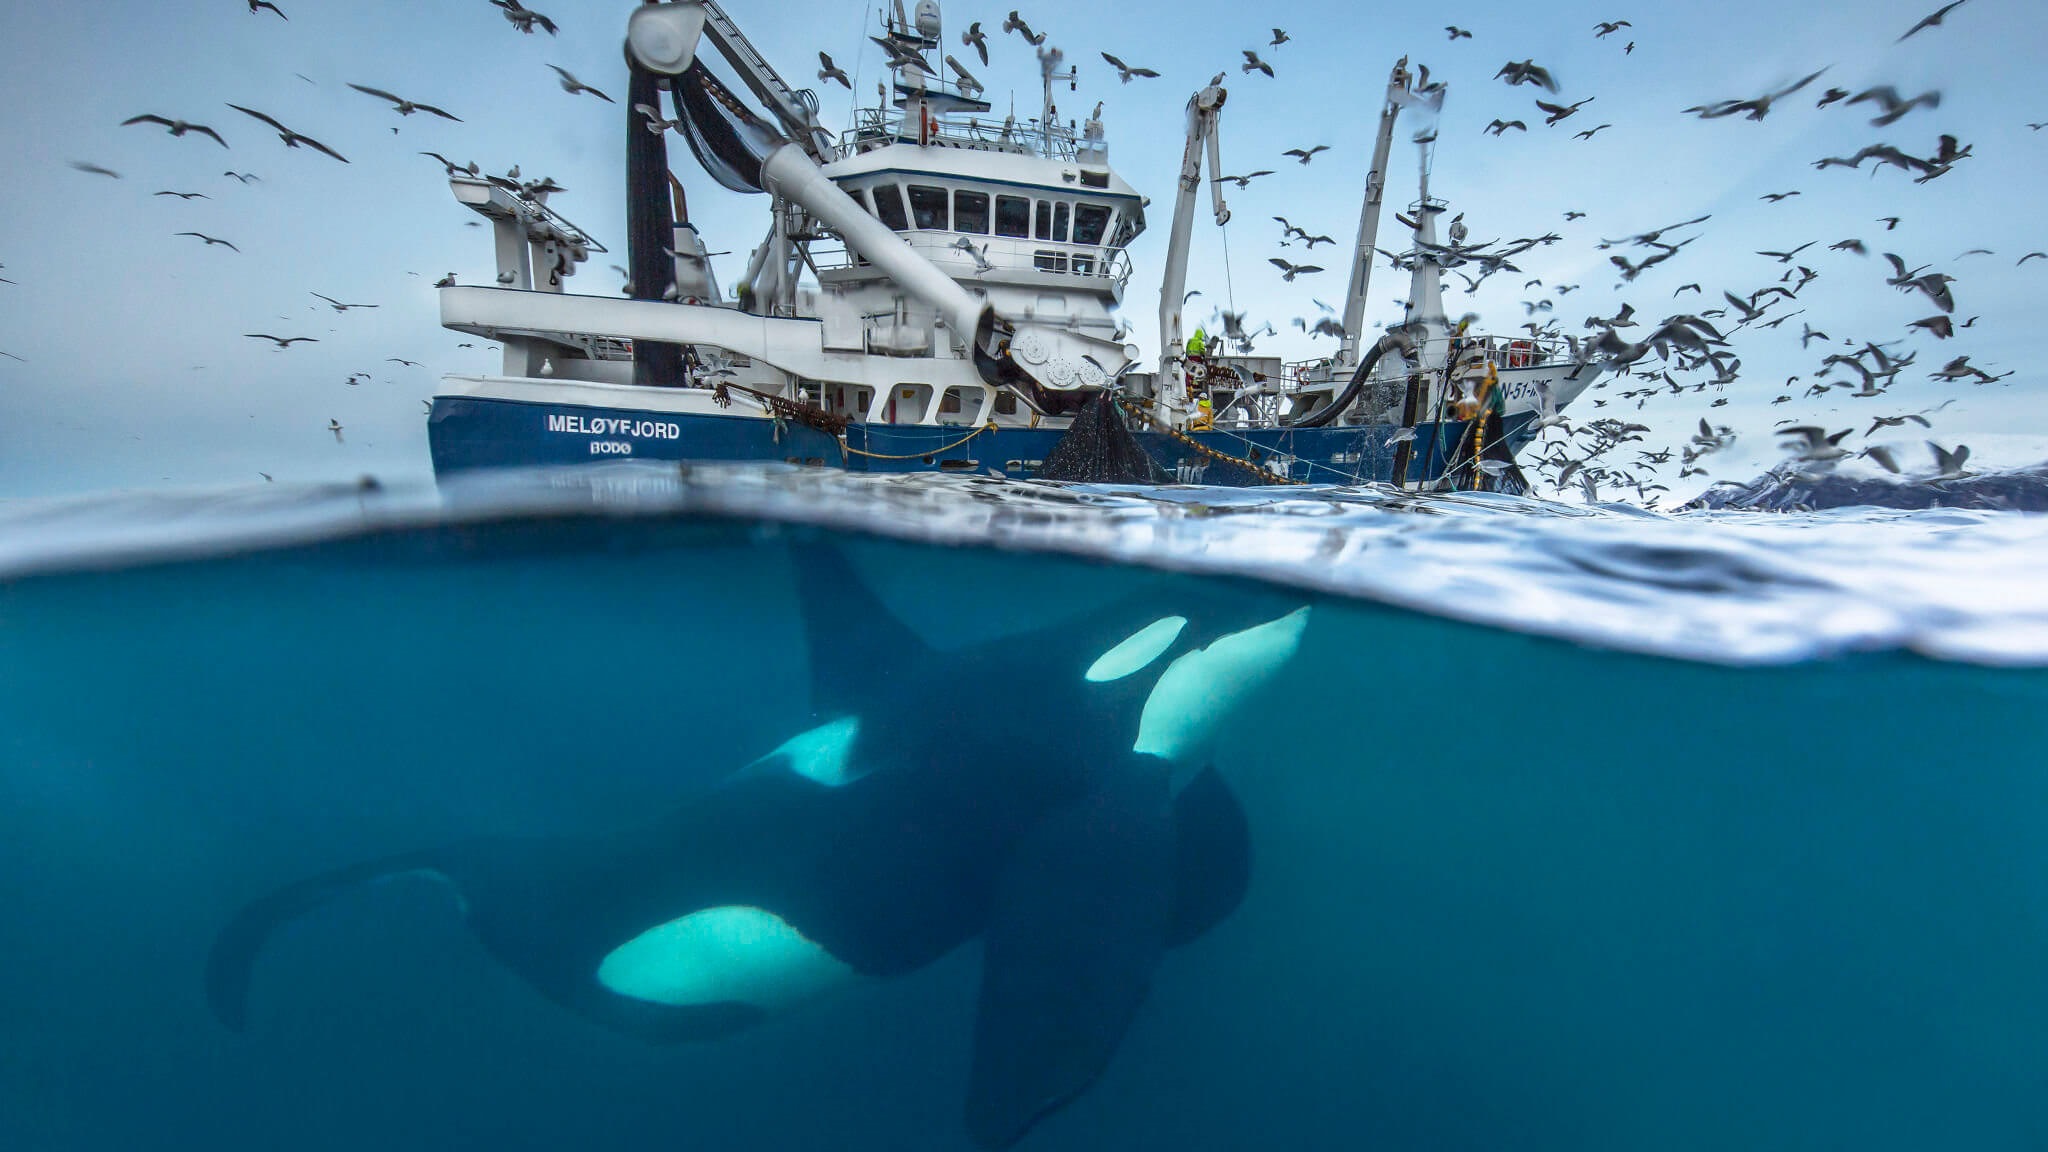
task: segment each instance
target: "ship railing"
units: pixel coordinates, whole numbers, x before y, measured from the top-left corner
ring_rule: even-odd
[[[1076,161],[1078,156],[1077,133],[1055,123],[1048,129],[1035,120],[1020,123],[988,121],[978,117],[952,115],[938,118],[936,131],[924,133],[924,141],[928,146],[1049,155],[1057,159]],[[844,159],[893,143],[919,143],[920,132],[915,118],[901,110],[868,108],[857,110],[854,129],[841,135],[835,157]]]
[[[957,278],[970,281],[983,272],[1028,270],[1076,278],[1094,285],[1106,281],[1120,294],[1126,286],[1134,268],[1126,250],[1016,238],[967,235],[939,230],[915,230],[901,234],[920,255]],[[813,244],[810,250],[812,264],[819,273],[868,266],[855,253],[841,245]],[[990,268],[983,270],[975,257],[957,246],[961,238],[970,241]]]

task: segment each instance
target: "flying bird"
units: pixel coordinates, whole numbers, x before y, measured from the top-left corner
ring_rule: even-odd
[[[1286,150],[1283,155],[1297,158],[1298,162],[1304,166],[1308,165],[1314,156],[1322,151],[1328,150],[1328,146],[1317,145],[1305,150],[1299,148]]]
[[[1315,273],[1323,271],[1322,267],[1310,265],[1297,265],[1278,258],[1269,258],[1269,262],[1283,271],[1283,281],[1292,282],[1298,275]]]
[[[212,138],[224,148],[228,146],[218,132],[207,126],[153,114],[145,114],[132,117],[122,122],[122,127],[142,123],[151,123],[166,126],[169,135],[176,137],[184,137],[188,132],[204,135]]]
[[[1274,71],[1270,65],[1262,60],[1254,50],[1241,50],[1244,60],[1241,66],[1241,73],[1261,72],[1270,78],[1274,77]]]
[[[1885,85],[1868,89],[1850,98],[1847,103],[1852,105],[1872,101],[1879,103],[1885,110],[1870,122],[1874,126],[1887,126],[1902,118],[1917,107],[1938,108],[1942,94],[1937,90],[1931,90],[1909,99],[1903,98],[1894,86]]]
[[[327,427],[334,436],[337,444],[343,443],[343,427],[335,418],[331,418]]]
[[[1629,21],[1624,20],[1609,22],[1600,22],[1595,25],[1596,39],[1603,38],[1623,28],[1632,27]]]
[[[1747,112],[1746,118],[1753,121],[1763,120],[1775,102],[1804,88],[1828,70],[1824,68],[1808,75],[1785,88],[1747,99],[1729,99],[1681,110],[1685,114],[1696,114],[1703,119],[1721,118],[1739,112]]]
[[[1273,36],[1268,47],[1278,47],[1288,42],[1292,39],[1285,30],[1276,27],[1272,29]]]
[[[986,35],[982,30],[981,22],[972,22],[967,31],[962,34],[961,39],[963,46],[969,46],[976,49],[984,66],[989,64],[989,56]]]
[[[359,92],[388,101],[394,106],[394,110],[401,116],[408,116],[416,112],[426,112],[451,121],[462,122],[459,118],[436,106],[404,99],[392,93],[350,82],[347,86]]]
[[[1260,177],[1275,174],[1270,170],[1258,170],[1241,175],[1223,175],[1216,178],[1219,182],[1227,181],[1236,183],[1237,187],[1242,190],[1247,188],[1252,180]]]
[[[1925,29],[1940,26],[1947,15],[1967,0],[1953,0],[1920,21],[1894,43],[1899,43]]]
[[[288,147],[296,148],[303,144],[310,147],[344,163],[348,163],[346,158],[318,141],[291,130],[266,114],[230,102],[227,106],[269,125],[278,131],[280,140]]]
[[[315,292],[310,294],[314,295],[319,299],[326,302],[335,312],[340,313],[351,309],[364,308],[375,308],[379,305],[371,304],[346,304],[319,293]]]
[[[69,166],[76,170],[86,173],[100,175],[115,179],[122,179],[121,174],[115,171],[93,163],[73,160],[69,162]]]
[[[253,334],[243,334],[249,338],[266,339],[274,342],[279,350],[284,349],[297,342],[318,342],[317,338],[301,337],[283,337],[267,334]]]
[[[2048,258],[2048,252],[2034,251],[2022,256],[2017,262],[2016,266],[2023,265],[2029,260],[2036,258]]]
[[[1472,38],[1473,34],[1469,31],[1455,26],[1446,26],[1449,40],[1454,41],[1459,39]]]
[[[836,81],[850,91],[851,87],[850,79],[846,73],[834,63],[831,57],[825,51],[819,51],[818,56],[821,66],[817,74],[820,81]]]
[[[227,247],[234,251],[239,252],[238,248],[229,241],[213,237],[194,231],[187,231],[174,234],[181,236],[190,236],[201,239],[209,246],[219,245]]]
[[[1599,132],[1613,126],[1611,123],[1604,123],[1593,128],[1576,133],[1573,138],[1580,140],[1590,140]]]
[[[249,14],[259,14],[261,10],[266,9],[270,10],[280,18],[288,21],[288,17],[273,3],[268,0],[247,0]]]
[[[1797,190],[1787,192],[1766,194],[1759,198],[1772,203],[1777,203],[1794,196],[1802,194]]]
[[[583,92],[587,92],[609,103],[616,103],[610,97],[599,90],[580,81],[571,73],[562,67],[550,64],[549,67],[558,73],[560,86],[565,91],[573,95]]]
[[[1017,10],[1011,10],[1002,28],[1002,32],[1016,31],[1029,43],[1036,47],[1042,45],[1047,37],[1045,33],[1035,33],[1021,16]]]
[[[1531,59],[1520,62],[1510,62],[1502,66],[1493,78],[1500,79],[1504,78],[1509,85],[1534,84],[1553,94],[1560,89],[1553,75],[1544,67],[1534,64]]]
[[[1546,125],[1553,126],[1562,120],[1571,116],[1586,104],[1591,102],[1597,97],[1589,97],[1569,105],[1558,104],[1537,100],[1535,106],[1547,114]]]
[[[188,201],[194,198],[211,198],[202,193],[170,191],[166,190],[153,193],[154,196],[172,196]]]
[[[397,363],[403,366],[416,367],[422,366],[419,362],[415,362],[401,358],[391,357],[385,362],[390,362]]]
[[[224,171],[224,176],[233,178],[245,185],[249,182],[254,181],[260,181],[262,178],[252,173],[240,173],[232,171]]]
[[[557,26],[548,18],[535,11],[523,7],[519,0],[489,0],[494,5],[501,8],[506,19],[517,28],[520,32],[531,35],[534,31],[536,25],[551,35],[557,35]]]
[[[1483,129],[1483,133],[1499,136],[1504,134],[1507,129],[1511,128],[1526,131],[1528,126],[1521,120],[1506,121],[1496,118]]]
[[[1102,58],[1118,71],[1120,82],[1128,84],[1133,77],[1146,78],[1156,78],[1161,74],[1148,68],[1129,66],[1117,57],[1107,52],[1101,52]]]

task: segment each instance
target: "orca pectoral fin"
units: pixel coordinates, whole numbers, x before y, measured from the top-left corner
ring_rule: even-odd
[[[967,1111],[968,1132],[984,1148],[1008,1148],[1036,1122],[1085,1090],[1107,1065],[1149,988],[1163,946],[1172,897],[1174,847],[1163,765],[1143,756],[1144,770],[1121,774],[1075,806],[1041,822],[1020,838],[1001,879],[984,938],[985,949]]]
[[[1172,908],[1166,936],[1167,947],[1176,948],[1194,940],[1228,917],[1242,901],[1250,885],[1251,849],[1248,821],[1240,802],[1213,766],[1205,767],[1174,799],[1172,813],[1174,837],[1174,883]]]
[[[408,874],[427,873],[460,887],[447,870],[444,852],[422,852],[391,857],[338,869],[285,887],[256,900],[242,908],[216,938],[206,966],[206,994],[213,1013],[227,1027],[238,1032],[246,1027],[247,999],[254,966],[264,946],[279,927],[314,910],[353,888]]]

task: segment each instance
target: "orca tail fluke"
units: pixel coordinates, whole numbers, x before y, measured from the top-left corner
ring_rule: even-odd
[[[276,930],[355,888],[408,874],[427,873],[453,883],[444,866],[443,853],[423,852],[394,856],[345,867],[286,886],[244,906],[216,938],[206,966],[206,995],[212,1011],[225,1027],[238,1032],[246,1029],[248,995],[254,967],[261,952]]]

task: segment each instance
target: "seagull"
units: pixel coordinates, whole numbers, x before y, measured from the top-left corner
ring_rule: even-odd
[[[1932,334],[1938,339],[1950,339],[1954,334],[1954,326],[1952,318],[1948,315],[1939,314],[1909,323],[1908,328],[1922,329]]]
[[[331,418],[327,427],[334,436],[337,444],[343,443],[343,427],[335,418]]]
[[[1046,38],[1046,34],[1033,32],[1029,25],[1020,15],[1018,11],[1013,9],[1009,13],[1001,31],[1007,32],[1016,31],[1029,43],[1035,46],[1041,46]]]
[[[981,23],[977,21],[971,24],[966,32],[962,33],[961,39],[963,46],[975,47],[984,66],[988,65],[989,59],[986,36],[982,29]]]
[[[1306,150],[1300,149],[1291,149],[1284,151],[1283,155],[1297,158],[1298,162],[1304,166],[1309,164],[1314,155],[1322,151],[1328,150],[1328,146],[1317,145]]]
[[[239,183],[246,184],[252,181],[261,181],[260,177],[252,173],[240,173],[232,171],[226,171],[222,175],[237,179]]]
[[[209,246],[218,245],[225,246],[239,253],[239,248],[227,240],[216,238],[194,231],[188,231],[174,234],[181,236],[191,236],[202,239]]]
[[[188,201],[194,198],[211,198],[202,193],[194,192],[159,191],[152,194],[156,196],[173,196]]]
[[[267,334],[253,334],[243,334],[249,338],[267,339],[275,342],[278,349],[282,350],[297,342],[318,342],[317,338],[303,337],[292,337],[288,338]]]
[[[1945,16],[1967,0],[1954,0],[1923,19],[1898,39],[1895,43],[1900,43],[1924,29],[1940,26]]]
[[[983,248],[977,248],[968,236],[959,236],[949,247],[962,251],[972,258],[976,266],[977,273],[985,273],[994,269],[995,265],[986,259]]]
[[[834,63],[831,57],[825,51],[819,51],[818,56],[821,66],[817,74],[820,81],[836,81],[850,91],[851,87],[850,79],[846,73]]]
[[[1791,197],[1800,195],[1800,191],[1795,190],[1786,192],[1766,194],[1758,199],[1774,203],[1780,202]]]
[[[1541,66],[1534,64],[1531,59],[1520,62],[1510,62],[1502,66],[1494,78],[1505,78],[1508,85],[1534,84],[1552,93],[1558,92],[1558,85],[1552,74]]]
[[[439,153],[430,151],[422,151],[417,154],[432,158],[443,164],[448,176],[463,174],[474,176],[479,174],[480,168],[473,160],[466,166],[458,165]],[[641,108],[648,107],[641,104]]]
[[[1775,101],[1803,89],[1827,70],[1823,68],[1780,90],[1745,100],[1725,100],[1681,110],[1685,114],[1696,114],[1703,119],[1721,118],[1739,112],[1747,112],[1747,120],[1760,121],[1764,119]]]
[[[267,9],[273,12],[280,18],[288,21],[288,17],[274,4],[266,0],[247,0],[249,14],[257,14],[263,9]]]
[[[2038,258],[2048,258],[2048,252],[2034,251],[2024,255],[2017,261],[2016,266],[2022,265],[2031,259]]]
[[[1867,248],[1860,239],[1850,238],[1836,243],[1830,246],[1831,251],[1848,251],[1860,256],[1867,256],[1868,252]]]
[[[1278,258],[1269,258],[1269,262],[1284,271],[1283,280],[1287,282],[1293,282],[1297,275],[1317,273],[1323,271],[1322,267],[1310,265],[1296,265]]]
[[[346,304],[314,291],[316,298],[325,301],[335,312],[339,313],[358,308],[375,308],[379,305],[369,304]]]
[[[1285,30],[1276,27],[1272,29],[1273,37],[1268,46],[1269,48],[1274,47],[1278,47],[1286,43],[1290,42],[1291,38]]]
[[[1969,457],[1970,449],[1964,445],[1958,445],[1955,450],[1950,451],[1931,441],[1927,441],[1928,446],[1934,455],[1938,474],[1927,478],[1932,481],[1958,479],[1968,475],[1963,466]]]
[[[1250,181],[1260,177],[1273,174],[1272,170],[1258,170],[1242,175],[1223,175],[1216,178],[1218,182],[1230,181],[1236,183],[1239,189],[1244,189],[1248,188]]]
[[[550,19],[532,10],[524,8],[518,0],[489,0],[493,4],[501,8],[507,20],[523,33],[531,35],[536,24],[551,35],[557,35],[557,27]]]
[[[1850,105],[1871,101],[1881,104],[1885,110],[1870,122],[1874,126],[1887,126],[1902,118],[1917,107],[1938,108],[1942,94],[1937,90],[1931,90],[1909,99],[1902,98],[1895,86],[1885,85],[1868,89],[1848,99]]]
[[[1817,241],[1809,241],[1787,252],[1769,251],[1756,251],[1758,255],[1772,257],[1782,264],[1789,264],[1795,256],[1806,248],[1811,246]]]
[[[4,356],[22,363],[27,363],[26,359],[0,349],[0,356]]]
[[[1528,126],[1521,120],[1506,121],[1496,118],[1483,129],[1483,133],[1492,134],[1498,136],[1503,135],[1507,129],[1512,128],[1526,131]]]
[[[1454,41],[1459,39],[1472,38],[1472,33],[1456,26],[1446,26],[1449,40]]]
[[[446,288],[456,286],[456,278],[454,273],[450,272],[440,279],[435,282],[433,286],[437,288]]]
[[[453,115],[438,107],[401,98],[391,93],[351,82],[347,86],[359,92],[385,100],[393,104],[396,112],[402,116],[408,116],[416,112],[427,112],[451,121],[461,122],[460,118]]]
[[[1585,99],[1569,105],[1556,104],[1538,100],[1535,105],[1542,111],[1548,114],[1546,125],[1550,127],[1574,114],[1584,105],[1593,101],[1596,97],[1589,97]]]
[[[1604,123],[1594,128],[1576,133],[1573,138],[1581,140],[1590,140],[1599,132],[1613,126],[1611,123]]]
[[[560,86],[565,91],[573,95],[587,91],[608,103],[615,103],[612,98],[595,88],[583,83],[567,70],[550,63],[549,67],[558,73]]]
[[[414,367],[420,367],[421,363],[399,358],[393,357],[387,358],[387,362],[392,362],[397,363],[403,366]]]
[[[1241,50],[1244,60],[1241,66],[1241,73],[1262,72],[1270,78],[1274,77],[1274,71],[1270,65],[1262,60],[1254,50]]]
[[[1877,222],[1884,223],[1887,225],[1886,231],[1890,231],[1896,228],[1901,219],[1900,217],[1893,216],[1887,217],[1877,218]]]
[[[1798,450],[1797,460],[1816,462],[1838,460],[1851,454],[1840,446],[1840,441],[1853,433],[1853,428],[1830,434],[1824,428],[1810,425],[1803,425],[1779,429],[1777,434],[1799,436],[1805,443]]]
[[[225,148],[227,144],[217,131],[207,126],[153,114],[145,114],[135,116],[123,121],[121,127],[142,123],[151,123],[165,126],[171,136],[182,137],[190,132],[208,136]]]
[[[1129,66],[1117,57],[1107,52],[1101,52],[1102,58],[1118,71],[1120,82],[1128,84],[1132,78],[1156,78],[1161,74],[1148,68]]]
[[[1600,22],[1595,25],[1596,39],[1602,38],[1622,28],[1632,27],[1629,21],[1624,20],[1609,22]]]
[[[347,159],[318,141],[293,131],[266,114],[230,102],[227,106],[265,123],[278,130],[280,139],[287,147],[296,148],[303,143],[344,163],[348,163]]]

